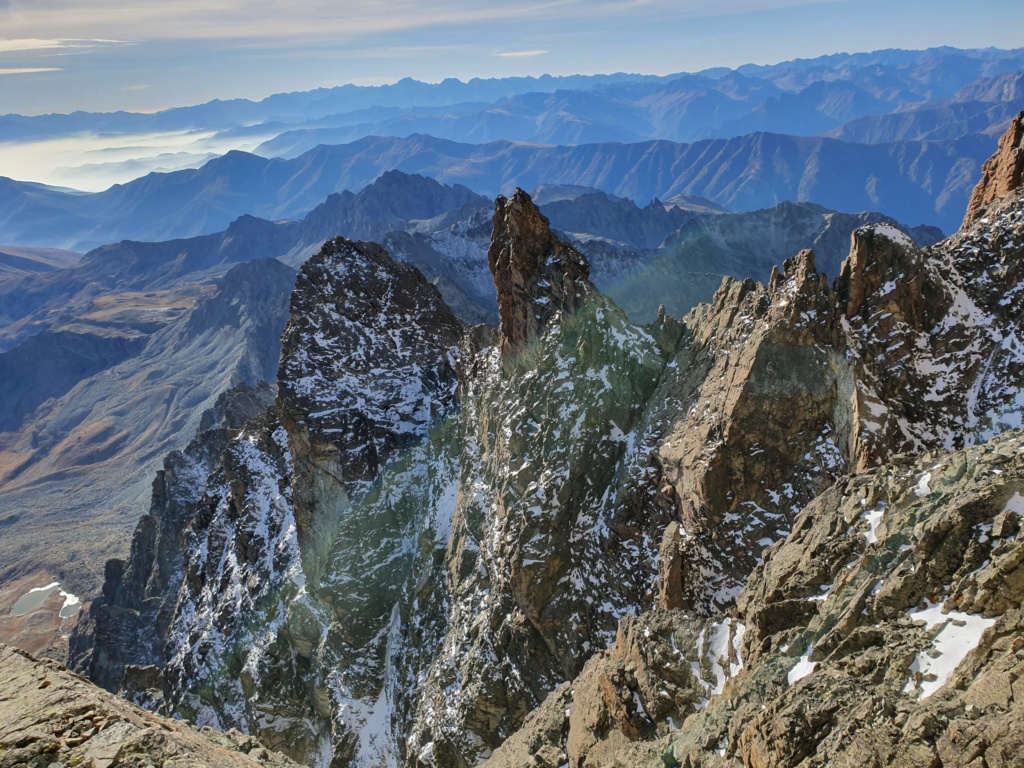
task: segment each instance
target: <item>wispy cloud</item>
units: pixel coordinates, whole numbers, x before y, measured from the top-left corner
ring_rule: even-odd
[[[129,92],[146,90],[152,88],[152,84],[142,84],[138,85],[134,85],[122,87],[121,90]]]
[[[61,49],[83,49],[119,45],[130,45],[129,41],[105,39],[54,39],[32,38],[21,38],[17,39],[0,39],[0,53],[6,53]]]
[[[0,68],[0,76],[7,75],[28,74],[63,71],[59,68]]]
[[[343,4],[332,0],[297,0],[286,8],[276,0],[238,0],[221,4],[200,0],[179,0],[173,4],[157,0],[142,0],[126,6],[122,0],[82,0],[71,5],[59,0],[36,0],[31,4],[19,5],[17,13],[5,18],[0,4],[0,20],[8,34],[26,39],[52,37],[88,39],[110,36],[133,40],[308,37],[335,36],[352,40],[364,35],[445,26],[462,26],[506,20],[574,19],[594,11],[605,14],[647,12],[649,7],[672,7],[670,0],[649,0],[637,4],[635,0],[538,0],[520,4],[485,5],[469,0],[441,0],[428,6],[419,0],[394,0],[382,11],[380,0],[349,0]],[[701,5],[711,0],[695,0]]]
[[[550,53],[546,50],[528,50],[526,51],[498,52],[493,53],[494,56],[504,58],[530,58]]]
[[[59,48],[63,46],[63,42],[59,40],[32,38],[23,38],[21,39],[0,39],[0,53],[29,51]]]

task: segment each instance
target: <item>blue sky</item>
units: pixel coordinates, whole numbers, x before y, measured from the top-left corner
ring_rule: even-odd
[[[227,0],[213,5],[206,0],[140,0],[127,6],[122,0],[0,0],[0,113],[36,114],[55,111],[124,109],[146,111],[222,98],[259,98],[273,93],[349,83],[380,84],[409,76],[428,81],[457,78],[626,71],[660,74],[747,63],[768,63],[835,52],[938,46],[1014,48],[1024,46],[1024,2],[1017,0],[653,0],[560,0],[525,3],[485,0],[442,0],[430,4],[405,0],[291,0]]]

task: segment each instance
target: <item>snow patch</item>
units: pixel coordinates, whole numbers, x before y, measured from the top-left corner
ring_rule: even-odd
[[[931,494],[931,489],[929,484],[932,476],[930,472],[925,472],[919,479],[917,484],[914,489],[915,495],[919,498],[923,498]]]
[[[955,611],[943,613],[941,603],[926,602],[926,608],[909,610],[907,614],[911,619],[925,622],[929,631],[941,625],[940,631],[932,638],[932,647],[928,650],[917,654],[909,669],[910,675],[902,692],[912,694],[917,690],[917,699],[928,698],[946,684],[968,653],[976,648],[984,630],[996,624],[996,619]]]
[[[907,235],[895,227],[891,225],[883,223],[878,223],[870,227],[875,233],[881,235],[898,244],[905,247],[916,247],[914,241]]]
[[[870,529],[864,533],[866,546],[877,542],[877,538],[876,531],[883,517],[887,507],[887,503],[881,502],[875,508],[866,512],[862,517],[869,523]],[[927,495],[918,493],[918,496]]]
[[[790,686],[814,672],[818,662],[811,662],[809,659],[813,649],[813,642],[807,648],[806,652],[801,656],[797,663],[789,672],[787,678]]]

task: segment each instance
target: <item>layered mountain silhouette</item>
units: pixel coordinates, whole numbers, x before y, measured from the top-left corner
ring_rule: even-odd
[[[100,193],[75,195],[5,180],[0,205],[0,240],[52,247],[84,248],[123,239],[164,240],[216,232],[244,213],[272,220],[302,218],[328,195],[365,187],[388,169],[422,174],[490,196],[513,187],[534,188],[543,184],[582,185],[643,202],[685,194],[701,196],[732,210],[745,211],[772,206],[784,200],[813,202],[835,210],[853,211],[876,210],[913,225],[926,224],[951,232],[958,223],[983,160],[994,150],[995,137],[973,135],[946,141],[905,141],[871,146],[826,138],[759,133],[681,145],[667,141],[552,147],[501,141],[482,145],[462,144],[420,135],[403,138],[368,137],[344,146],[320,146],[292,160],[266,158],[233,151],[196,169],[150,175]]]

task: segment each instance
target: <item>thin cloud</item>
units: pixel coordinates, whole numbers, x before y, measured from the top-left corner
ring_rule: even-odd
[[[36,50],[43,50],[63,47],[63,41],[50,39],[26,38],[24,39],[0,39],[0,53],[17,52]]]
[[[56,0],[38,0],[34,5],[22,7],[17,15],[5,21],[8,33],[23,38],[50,37],[59,29],[61,38],[96,38],[108,36],[131,40],[283,38],[332,36],[350,40],[369,34],[400,32],[431,27],[459,27],[513,20],[536,20],[556,18],[573,18],[589,7],[580,0],[539,0],[520,6],[482,7],[468,0],[444,0],[427,8],[418,0],[395,0],[384,13],[378,0],[352,0],[342,4],[332,0],[300,0],[285,12],[276,0],[245,0],[224,4],[211,4],[206,0],[181,0],[173,4],[148,0],[125,7],[122,0],[86,0],[68,7]]]
[[[492,55],[503,58],[529,58],[547,54],[550,52],[546,50],[528,50],[526,51],[500,52],[496,52]]]
[[[0,76],[7,75],[29,74],[38,73],[55,72],[64,71],[59,68],[5,68],[7,69],[0,68]]]
[[[0,39],[0,53],[24,52],[42,50],[65,49],[80,49],[133,44],[127,41],[108,39],[81,39],[75,38],[61,39],[21,38],[19,39]]]

